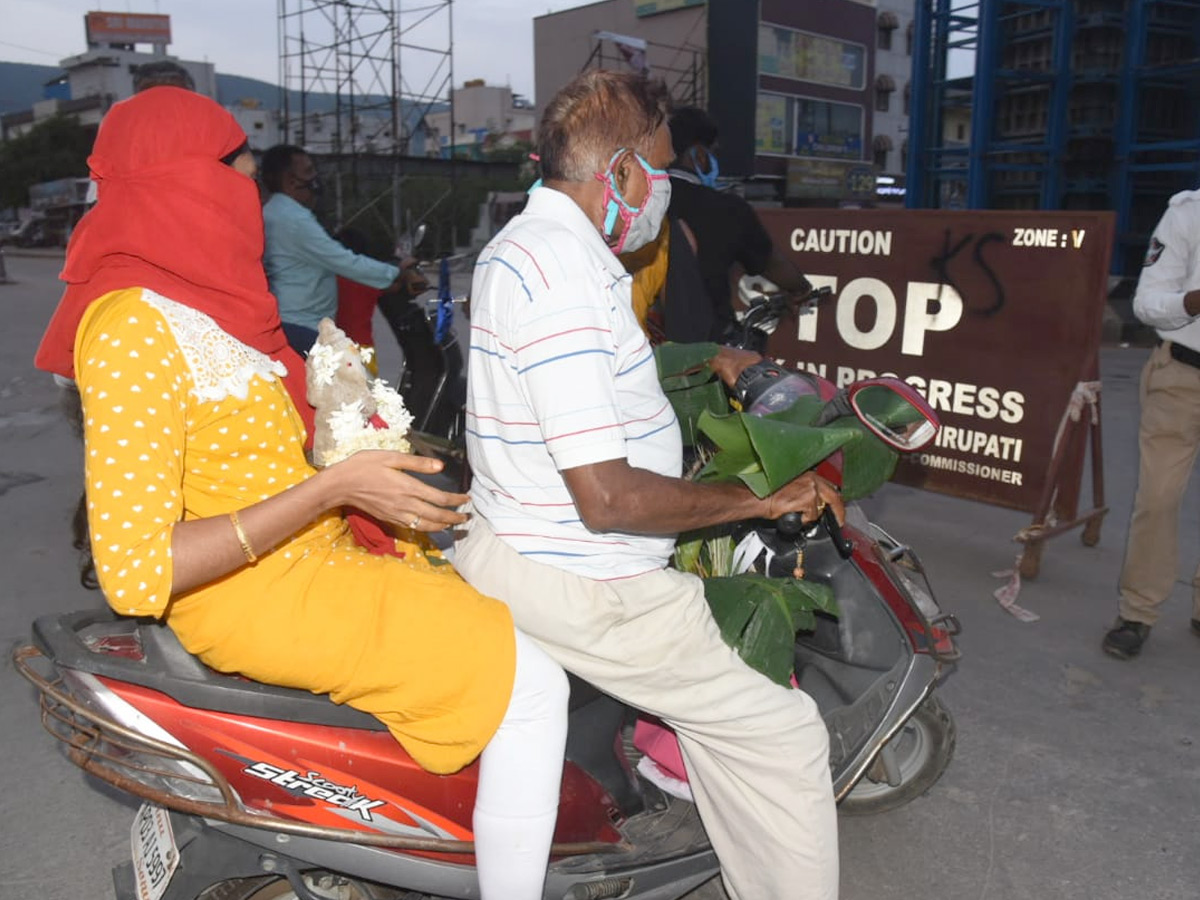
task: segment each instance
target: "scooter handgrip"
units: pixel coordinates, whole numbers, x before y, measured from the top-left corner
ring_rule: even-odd
[[[805,528],[805,524],[799,512],[789,512],[781,516],[776,522],[776,530],[779,535],[785,538],[793,538],[799,536]]]

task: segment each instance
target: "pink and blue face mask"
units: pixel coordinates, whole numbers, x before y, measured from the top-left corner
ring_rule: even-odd
[[[605,185],[603,200],[605,215],[602,234],[611,242],[618,220],[624,224],[616,243],[611,245],[614,253],[619,254],[639,249],[652,241],[657,237],[670,202],[671,190],[669,176],[666,170],[654,168],[639,154],[634,153],[647,182],[647,195],[641,207],[634,207],[626,201],[616,184],[615,165],[619,157],[626,151],[622,148],[613,155],[604,174],[598,173],[594,176]]]

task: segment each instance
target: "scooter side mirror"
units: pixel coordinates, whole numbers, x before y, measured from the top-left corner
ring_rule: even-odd
[[[394,254],[397,259],[404,259],[410,257],[414,254],[416,249],[421,243],[427,232],[427,227],[425,223],[420,223],[414,231],[407,235],[403,235],[397,239],[394,250]]]
[[[897,378],[880,378],[858,382],[848,388],[845,394],[845,401],[862,423],[883,441],[898,450],[910,452],[923,448],[935,438],[940,426],[937,415],[925,399],[909,385]]]

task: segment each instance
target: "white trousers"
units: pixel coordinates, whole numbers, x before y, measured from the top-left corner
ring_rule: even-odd
[[[568,680],[560,667],[524,634],[517,630],[514,686],[507,711],[498,729],[481,754],[478,788],[473,817],[477,870],[482,900],[541,900],[558,807],[567,725]]]
[[[835,900],[838,893],[837,821],[828,762],[828,733],[813,700],[800,691],[780,687],[747,666],[723,640],[705,602],[701,580],[669,569],[611,583],[586,579],[522,557],[496,537],[486,522],[475,516],[456,546],[455,566],[474,587],[509,604],[517,624],[565,668],[633,706],[660,717],[677,731],[701,818],[721,864],[726,888],[732,900]]]

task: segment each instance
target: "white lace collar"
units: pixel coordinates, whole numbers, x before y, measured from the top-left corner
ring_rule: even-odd
[[[143,289],[142,300],[162,314],[192,374],[192,392],[199,400],[216,402],[232,396],[245,400],[248,395],[250,382],[257,375],[269,381],[273,376],[285,377],[288,371],[282,363],[241,342],[227,333],[207,314],[163,296],[149,289]]]

